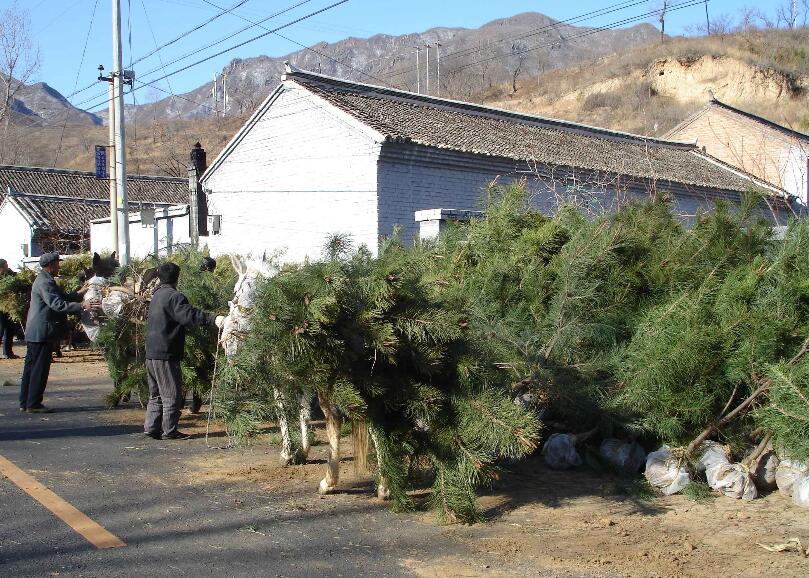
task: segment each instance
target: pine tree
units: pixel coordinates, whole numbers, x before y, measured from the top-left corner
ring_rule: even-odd
[[[386,479],[395,509],[412,507],[408,493],[410,468],[420,464],[434,475],[432,503],[444,519],[470,522],[480,518],[475,502],[475,489],[494,480],[498,458],[523,456],[535,447],[539,427],[534,416],[514,405],[507,392],[507,372],[498,368],[485,340],[470,327],[466,312],[440,294],[425,274],[431,253],[406,251],[395,236],[383,243],[376,258],[366,249],[350,250],[345,239],[333,239],[324,259],[285,268],[274,278],[261,285],[252,318],[252,331],[240,348],[235,367],[266,367],[260,375],[268,381],[257,384],[232,384],[228,394],[232,406],[238,404],[240,412],[250,412],[250,400],[243,397],[243,385],[267,392],[273,384],[291,397],[308,391],[328,400],[350,419],[366,423],[377,444],[377,472]]]

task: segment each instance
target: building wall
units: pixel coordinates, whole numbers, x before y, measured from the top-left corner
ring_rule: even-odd
[[[805,202],[807,198],[807,161],[808,145],[744,117],[716,107],[711,107],[687,125],[671,133],[673,139],[688,141],[696,141],[697,145],[705,148],[707,153],[725,162],[785,189]]]
[[[190,243],[189,226],[189,217],[187,211],[184,215],[166,216],[166,212],[157,210],[154,227],[143,227],[139,217],[135,218],[130,217],[129,231],[130,235],[130,256],[137,258],[144,258],[149,255],[156,254],[164,255],[171,251],[172,246]],[[110,222],[91,222],[91,251],[101,253],[108,253],[112,251],[112,236]]]
[[[17,209],[10,203],[6,202],[0,210],[0,258],[6,259],[10,267],[14,270],[18,270],[26,256],[22,250],[21,245],[26,243],[29,247],[29,255],[36,253],[36,247],[31,248],[31,229],[27,222]]]
[[[376,167],[380,145],[354,121],[311,94],[292,85],[285,85],[263,115],[259,115],[241,141],[218,166],[213,166],[203,179],[211,215],[221,214],[221,234],[202,238],[214,255],[230,253],[240,254],[284,251],[282,261],[294,261],[319,256],[329,235],[339,233],[350,235],[356,244],[365,244],[375,251],[377,244],[377,190]]]
[[[545,214],[554,215],[561,205],[574,204],[590,215],[616,210],[626,202],[649,199],[649,188],[646,182],[616,181],[612,175],[595,175],[586,172],[555,168],[553,173],[532,171],[528,164],[477,155],[443,151],[412,145],[390,145],[384,146],[379,163],[379,235],[390,235],[397,225],[401,227],[403,240],[407,245],[417,236],[420,227],[414,218],[414,212],[429,209],[483,210],[485,204],[487,186],[493,182],[503,185],[523,180],[528,188],[532,207]],[[739,203],[740,196],[733,193],[723,193],[661,182],[657,184],[657,192],[671,196],[673,210],[688,225],[698,214],[712,209],[719,196],[733,203]],[[765,203],[761,205],[762,215],[772,218]],[[783,217],[787,218],[789,211],[785,210]]]

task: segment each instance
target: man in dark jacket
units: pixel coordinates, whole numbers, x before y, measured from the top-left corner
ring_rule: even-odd
[[[2,341],[2,353],[0,353],[0,359],[16,359],[19,357],[13,353],[12,347],[15,331],[15,325],[10,316],[4,312],[0,312],[0,341]],[[0,259],[0,278],[7,276],[13,276],[14,274],[9,268],[6,259]]]
[[[86,286],[74,293],[66,294],[57,284],[54,277],[58,275],[60,267],[60,256],[56,253],[46,253],[40,257],[39,261],[41,269],[32,286],[30,306],[25,329],[25,337],[27,349],[21,382],[20,409],[32,413],[49,413],[54,410],[45,407],[42,403],[50,368],[53,351],[58,347],[59,327],[64,324],[67,314],[79,315],[84,310],[93,310],[99,307],[98,300],[91,300],[81,303],[83,294],[87,291]]]
[[[146,364],[150,397],[148,402],[144,427],[146,435],[155,439],[191,439],[188,435],[178,431],[178,423],[183,400],[183,392],[180,365],[184,355],[186,328],[204,325],[223,327],[224,317],[205,312],[191,306],[186,297],[176,289],[180,271],[175,263],[164,263],[158,267],[157,274],[161,283],[155,291],[150,304],[146,332]]]

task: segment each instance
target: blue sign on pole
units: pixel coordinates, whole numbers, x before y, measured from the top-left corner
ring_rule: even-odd
[[[107,147],[103,145],[95,145],[95,158],[96,164],[95,177],[98,179],[107,179],[108,175],[107,168],[108,168],[107,159]]]

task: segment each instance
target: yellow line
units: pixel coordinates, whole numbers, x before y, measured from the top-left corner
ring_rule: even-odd
[[[124,547],[125,543],[63,499],[4,457],[0,455],[0,472],[12,482],[73,529],[98,549]]]

